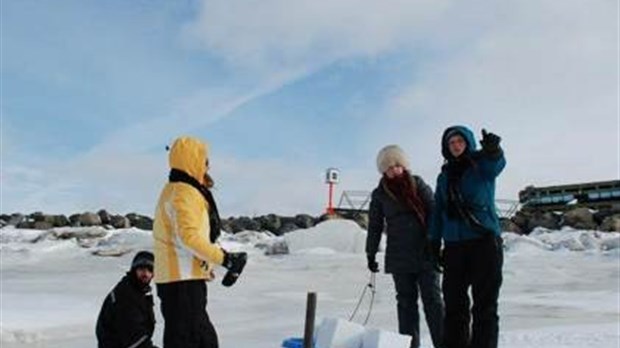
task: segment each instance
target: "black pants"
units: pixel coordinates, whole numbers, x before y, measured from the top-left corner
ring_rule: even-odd
[[[433,269],[429,269],[418,273],[398,274],[393,274],[394,281],[396,290],[397,308],[399,327],[399,333],[412,336],[411,346],[416,348],[420,346],[419,324],[418,301],[418,292],[421,295],[424,311],[428,327],[432,337],[433,345],[437,348],[441,347],[441,343],[443,332],[444,311],[439,282],[439,273]]]
[[[445,337],[444,341],[446,348],[496,348],[498,344],[499,321],[498,310],[498,300],[502,279],[503,254],[501,237],[490,237],[460,242],[447,242],[444,252],[444,276],[442,285],[446,310],[445,323]],[[471,286],[473,305],[470,312],[470,300],[467,289]],[[473,316],[473,322],[470,330],[470,323]]]
[[[207,294],[206,282],[202,280],[193,280],[191,281],[186,281],[163,284],[157,284],[157,292],[161,302],[161,310],[165,322],[163,344],[163,348],[218,348],[218,340],[216,332],[206,312]]]

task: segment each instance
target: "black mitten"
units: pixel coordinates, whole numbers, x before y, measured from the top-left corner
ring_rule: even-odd
[[[501,153],[500,143],[501,141],[501,137],[493,133],[489,133],[484,129],[482,129],[482,139],[480,143],[482,147],[482,152],[487,155],[493,157],[498,157]]]
[[[379,266],[376,260],[375,254],[367,254],[367,266],[370,271],[370,272],[375,273],[379,272]]]
[[[224,261],[222,266],[228,269],[228,271],[225,275],[222,281],[222,285],[229,287],[235,283],[242,272],[244,268],[247,261],[247,253],[243,252],[224,252]]]

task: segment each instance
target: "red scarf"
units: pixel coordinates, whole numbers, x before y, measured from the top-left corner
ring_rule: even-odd
[[[386,188],[398,201],[402,203],[414,213],[417,217],[424,229],[426,229],[427,225],[426,220],[427,210],[425,205],[418,194],[414,180],[406,170],[401,176],[390,179],[384,176],[383,180],[386,184]]]

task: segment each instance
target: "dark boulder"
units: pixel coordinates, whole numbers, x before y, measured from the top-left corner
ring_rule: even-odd
[[[297,226],[301,228],[306,229],[314,226],[315,224],[315,220],[312,216],[305,214],[299,214],[294,217],[294,221]]]
[[[111,225],[112,220],[112,216],[105,210],[103,209],[97,212],[101,220],[101,224],[106,225]]]
[[[70,225],[74,227],[80,227],[81,225],[80,220],[81,214],[73,214],[69,216]]]
[[[523,234],[523,232],[521,228],[514,222],[510,219],[506,218],[500,218],[500,223],[501,231],[504,232],[510,232],[519,234]]]
[[[232,218],[227,218],[229,219],[222,219],[221,222],[221,230],[226,232],[229,233],[233,233],[232,222]]]
[[[548,229],[555,230],[559,229],[560,227],[561,216],[552,212],[540,212],[542,213],[535,214],[530,222],[530,228],[533,229],[536,227],[543,227]]]
[[[598,228],[597,224],[594,220],[594,216],[592,212],[588,208],[580,207],[568,211],[564,213],[562,221],[561,226],[568,226],[577,229],[590,230],[594,230]]]
[[[299,229],[299,228],[294,222],[290,221],[286,221],[285,223],[284,221],[282,225],[275,234],[279,236]]]
[[[54,227],[52,223],[45,221],[35,221],[33,225],[33,228],[39,230],[48,230]]]
[[[115,215],[110,218],[110,225],[116,229],[126,229],[131,227],[131,225],[130,221],[127,217],[120,215]]]
[[[616,215],[607,216],[603,221],[600,226],[600,230],[602,231],[609,232],[620,232],[620,214],[616,214]]]
[[[243,216],[238,218],[231,221],[231,227],[232,233],[237,233],[244,230],[253,231],[259,231],[261,227],[260,223],[246,216]]]
[[[23,214],[15,213],[11,215],[8,221],[9,226],[10,225],[17,226],[17,225],[25,220],[25,216]]]
[[[153,228],[153,220],[149,217],[141,215],[135,213],[131,213],[126,215],[126,216],[130,223],[132,227],[136,227],[136,228],[144,230],[152,230]]]
[[[254,219],[260,224],[261,231],[262,230],[266,230],[275,233],[279,230],[282,224],[280,217],[274,214],[267,214],[269,215],[260,216]]]
[[[71,224],[70,220],[64,215],[55,215],[53,219],[53,223],[54,227],[63,227],[70,226]]]
[[[34,224],[35,222],[26,218],[20,222],[16,225],[16,228],[23,229],[30,229],[34,228]]]
[[[103,223],[101,223],[101,219],[98,214],[90,212],[85,212],[79,216],[79,220],[80,226],[99,226]]]

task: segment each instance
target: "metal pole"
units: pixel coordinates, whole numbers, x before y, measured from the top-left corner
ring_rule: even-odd
[[[306,316],[305,322],[304,339],[303,348],[313,348],[313,339],[315,320],[316,306],[317,298],[316,293],[310,291],[307,295]]]
[[[333,205],[333,184],[331,181],[329,184],[329,195],[328,208],[327,212],[329,215],[333,215],[334,214]]]

